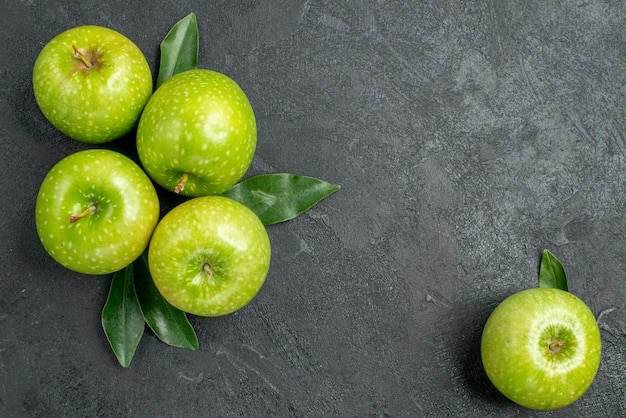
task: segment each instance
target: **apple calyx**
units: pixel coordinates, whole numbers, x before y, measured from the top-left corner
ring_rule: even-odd
[[[175,187],[174,190],[173,188],[174,193],[179,194],[184,188],[189,177],[188,173],[183,173],[179,182]]]
[[[212,266],[208,262],[204,262],[202,266],[203,271],[209,276],[212,276],[213,274]]]
[[[96,212],[97,208],[96,204],[92,203],[85,210],[80,213],[76,215],[70,215],[69,219],[70,223],[74,223],[83,218],[92,214]]]

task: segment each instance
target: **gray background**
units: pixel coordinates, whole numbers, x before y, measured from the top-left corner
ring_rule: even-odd
[[[0,269],[0,411],[3,416],[544,416],[616,417],[626,415],[625,189],[626,7],[622,1],[342,1],[59,1],[4,1],[0,27],[0,167],[2,179]],[[56,265],[39,244],[32,217],[39,184],[52,165],[68,154],[88,147],[60,135],[41,115],[34,100],[30,78],[34,60],[45,43],[63,30],[86,23],[108,26],[130,37],[144,51],[156,78],[160,42],[172,25],[191,11],[197,14],[200,30],[200,66],[229,74],[245,89],[256,112],[259,131],[257,154],[248,175],[288,171],[342,184],[342,190],[297,219],[269,228],[274,260],[264,288],[249,306],[231,315],[214,319],[191,317],[202,347],[196,352],[168,347],[147,331],[129,369],[120,368],[100,328],[100,314],[111,278],[76,274]],[[576,404],[555,413],[537,413],[518,407],[500,396],[485,378],[479,355],[480,332],[491,310],[510,293],[536,286],[540,253],[547,247],[566,265],[571,291],[588,303],[600,324],[604,351],[598,376],[589,391]],[[106,146],[135,158],[133,134]],[[180,202],[163,191],[164,212]]]

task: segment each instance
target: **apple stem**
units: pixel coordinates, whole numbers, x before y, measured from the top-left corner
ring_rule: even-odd
[[[84,211],[77,215],[70,215],[69,219],[70,223],[74,223],[80,219],[86,216],[93,214],[96,210],[97,208],[95,204],[90,204],[87,209],[84,210]]]
[[[185,186],[189,176],[187,173],[183,173],[179,182],[176,186],[173,191],[178,194],[183,190]]]
[[[207,262],[205,262],[202,267],[202,268],[207,275],[212,276],[213,274],[212,268],[210,264]]]
[[[551,354],[555,354],[559,353],[564,344],[562,341],[558,340],[550,343],[548,347]]]
[[[75,45],[72,45],[73,50],[74,52],[74,56],[82,61],[84,65],[88,68],[91,68],[93,65],[85,55],[81,52],[78,49]]]

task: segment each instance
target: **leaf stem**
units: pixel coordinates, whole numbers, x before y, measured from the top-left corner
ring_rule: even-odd
[[[563,341],[559,340],[555,340],[557,341],[552,341],[548,346],[550,353],[554,355],[558,354],[564,345]]]
[[[82,212],[76,215],[70,215],[69,219],[70,223],[74,223],[79,220],[94,213],[97,209],[97,208],[96,204],[92,203]]]
[[[188,173],[183,173],[179,182],[175,187],[173,191],[178,194],[183,191],[184,188],[189,177]]]
[[[75,57],[81,60],[81,61],[87,68],[91,68],[93,65],[91,61],[81,52],[78,49],[75,45],[72,45]]]
[[[202,266],[203,271],[209,276],[212,276],[213,274],[212,267],[209,262],[205,262]]]

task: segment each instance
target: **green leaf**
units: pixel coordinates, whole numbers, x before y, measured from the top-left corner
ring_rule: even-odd
[[[147,253],[145,252],[134,262],[135,270],[135,287],[140,307],[146,322],[150,328],[159,339],[165,343],[171,346],[195,350],[199,348],[199,344],[196,334],[185,313],[168,303],[161,295],[155,285],[150,274],[148,266]]]
[[[568,285],[566,275],[563,267],[561,263],[547,248],[543,253],[541,260],[539,275],[539,287],[546,288],[554,288],[568,291]]]
[[[157,88],[169,78],[178,73],[197,68],[199,47],[199,38],[197,21],[195,13],[190,13],[174,25],[160,44],[160,48],[161,54],[159,72],[156,84]]]
[[[306,211],[323,199],[340,189],[340,185],[329,183],[316,178],[283,173],[260,175],[248,178],[229,189],[223,195],[244,204],[256,213],[265,225],[269,225],[289,220],[294,218]]]
[[[128,367],[144,332],[145,324],[138,302],[133,283],[133,264],[113,275],[107,300],[102,311],[102,326],[109,343],[119,362],[124,367]]]

